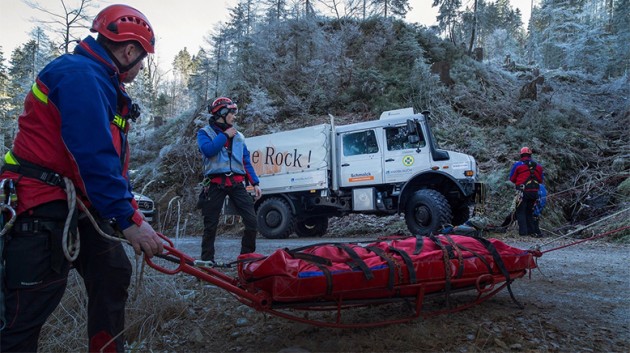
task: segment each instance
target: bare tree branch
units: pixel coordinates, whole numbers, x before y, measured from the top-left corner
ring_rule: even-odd
[[[69,53],[70,43],[77,42],[81,39],[81,34],[75,34],[81,29],[89,29],[92,16],[90,11],[96,7],[92,0],[59,0],[60,9],[50,9],[44,6],[37,1],[33,0],[22,0],[26,5],[45,14],[45,18],[33,18],[31,21],[56,34],[61,38],[61,46],[65,53]]]

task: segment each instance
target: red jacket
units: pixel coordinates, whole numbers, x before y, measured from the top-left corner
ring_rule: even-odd
[[[77,46],[74,54],[66,54],[49,63],[39,74],[24,103],[24,110],[18,120],[19,129],[14,141],[12,151],[18,158],[53,171],[71,180],[77,191],[77,196],[88,206],[92,206],[104,219],[115,219],[122,230],[134,223],[138,224],[142,218],[138,212],[131,190],[128,174],[129,156],[127,138],[129,124],[127,118],[132,102],[119,79],[118,70],[102,47],[92,37],[88,37]],[[36,206],[56,200],[64,200],[68,197],[60,187],[46,184],[40,180],[24,177],[17,182],[16,188],[18,197],[17,214],[22,213]],[[0,177],[17,180],[19,176],[7,170]]]
[[[529,179],[531,174],[529,169],[528,162],[533,160],[529,157],[522,157],[520,160],[514,163],[510,171],[509,180],[513,183],[518,187],[522,185]],[[533,172],[535,178],[538,183],[543,183],[544,174],[542,166],[539,164],[537,162]]]

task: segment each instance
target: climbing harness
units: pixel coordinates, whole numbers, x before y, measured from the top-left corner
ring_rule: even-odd
[[[526,163],[530,174],[528,178],[523,184],[522,186],[524,191],[538,191],[540,183],[539,182],[535,174],[535,170],[537,165],[535,161],[530,160]]]
[[[108,239],[124,242],[129,242],[122,237],[112,236],[104,232],[99,226],[97,222],[89,210],[77,195],[76,189],[71,179],[63,176],[49,169],[37,165],[18,157],[10,150],[5,156],[5,163],[2,167],[2,171],[9,171],[20,175],[20,177],[27,177],[39,180],[49,185],[62,188],[66,194],[68,205],[68,213],[64,225],[64,229],[62,237],[62,247],[65,258],[71,262],[76,260],[80,251],[80,238],[78,232],[71,232],[70,229],[77,206],[88,218],[98,233]],[[6,179],[2,181],[3,189],[7,188],[3,185],[12,185],[13,189],[16,182],[11,179]],[[11,194],[17,200],[15,190]]]

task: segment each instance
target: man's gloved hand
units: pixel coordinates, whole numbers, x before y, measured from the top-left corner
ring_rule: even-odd
[[[157,254],[161,254],[163,251],[163,245],[162,240],[151,226],[147,222],[143,220],[139,227],[135,224],[123,230],[123,234],[133,247],[137,255],[141,255],[143,252],[150,258]]]

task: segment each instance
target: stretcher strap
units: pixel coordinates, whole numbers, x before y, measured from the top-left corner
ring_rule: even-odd
[[[415,247],[414,253],[412,254],[416,255],[420,254],[423,248],[424,240],[424,236],[420,235],[415,237],[416,242]]]
[[[413,263],[409,255],[404,250],[395,248],[391,246],[389,247],[390,251],[397,253],[402,258],[405,263],[408,270],[410,284],[414,284],[417,282],[415,268]]]
[[[459,244],[458,247],[465,251],[467,251],[474,255],[476,257],[480,259],[486,266],[489,274],[492,274],[492,269],[490,264],[485,257],[472,250],[465,246],[461,244]]]
[[[340,244],[341,243],[329,242],[319,242],[321,243],[316,243],[304,246],[291,249],[286,249],[285,247],[285,251],[292,253],[295,252],[300,252],[304,250],[310,249],[323,246],[336,246]]]
[[[457,273],[454,278],[460,278],[463,276],[464,268],[463,254],[458,246],[449,235],[444,235],[444,237],[449,243],[452,247],[456,251],[459,263]]]
[[[326,280],[326,295],[331,295],[333,290],[333,284],[332,275],[330,271],[326,266],[332,266],[331,260],[317,255],[304,253],[300,252],[295,249],[291,250],[287,248],[283,249],[290,255],[294,258],[302,260],[313,264],[319,268],[322,272]]]
[[[505,265],[500,255],[492,243],[486,239],[479,237],[472,237],[485,246],[493,257],[499,269],[506,279],[506,283],[508,291],[512,300],[521,308],[523,308],[522,304],[519,303],[516,299],[511,288],[512,281],[509,273],[505,266]]]
[[[501,273],[505,276],[507,283],[510,283],[510,275],[506,268],[504,263],[500,255],[492,243],[486,239],[479,237],[472,237],[481,243],[490,253],[494,259],[495,262]]]
[[[369,246],[365,248],[375,253],[382,259],[387,262],[389,270],[389,275],[388,284],[387,286],[389,290],[392,290],[394,285],[395,269],[396,266],[393,259],[388,256],[382,249],[374,246]]]
[[[299,252],[297,252],[293,250],[285,249],[285,251],[293,257],[297,259],[299,259],[307,261],[311,263],[329,266],[333,266],[331,260],[318,255],[310,254]]]
[[[314,263],[322,272],[324,275],[326,279],[326,295],[332,295],[333,288],[333,284],[332,275],[330,271],[327,267],[323,265],[318,263]]]
[[[442,250],[443,256],[445,275],[445,293],[447,304],[449,307],[449,302],[451,286],[451,276],[452,276],[450,264],[450,258],[453,258],[452,249],[450,249],[450,244],[448,247],[443,245],[441,241],[434,235],[430,234],[429,238]]]
[[[335,244],[336,247],[345,251],[349,255],[352,260],[352,264],[348,264],[349,266],[354,268],[357,267],[362,270],[367,280],[370,280],[374,278],[374,276],[372,272],[367,265],[351,247],[345,244]],[[356,266],[352,266],[353,263]]]

